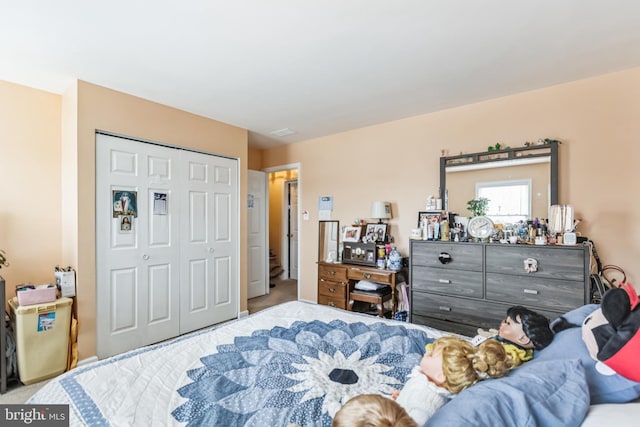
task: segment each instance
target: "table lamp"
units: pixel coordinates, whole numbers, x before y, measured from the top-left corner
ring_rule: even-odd
[[[388,219],[392,218],[391,211],[391,205],[389,202],[381,201],[374,201],[371,205],[371,210],[370,217],[378,220],[381,224],[383,219]]]

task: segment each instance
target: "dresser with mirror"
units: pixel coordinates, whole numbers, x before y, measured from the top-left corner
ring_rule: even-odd
[[[522,305],[547,316],[550,320],[588,302],[589,292],[589,248],[582,244],[567,246],[553,245],[512,244],[483,242],[452,242],[412,240],[410,250],[411,322],[427,325],[465,335],[475,335],[477,328],[497,328],[511,306]],[[558,142],[547,144],[446,157],[442,157],[440,163],[440,196],[449,212],[465,215],[468,201],[476,198],[478,187],[486,183],[498,186],[503,183],[526,182],[530,193],[528,217],[546,218],[550,205],[558,204]]]

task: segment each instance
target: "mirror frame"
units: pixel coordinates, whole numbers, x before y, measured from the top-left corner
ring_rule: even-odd
[[[475,153],[440,157],[440,197],[443,201],[447,200],[446,176],[447,170],[454,168],[465,170],[492,168],[506,166],[515,166],[521,164],[528,164],[546,162],[550,162],[550,205],[558,205],[558,182],[559,178],[558,157],[558,141],[554,141],[541,145],[536,145]],[[448,203],[445,202],[444,210],[448,210]]]
[[[325,239],[323,239],[323,229],[326,233],[326,227],[327,223],[335,224],[336,256],[336,260],[333,262],[338,262],[339,253],[340,245],[340,224],[338,220],[319,220],[318,223],[318,262],[326,262],[326,255],[328,252],[324,245]]]

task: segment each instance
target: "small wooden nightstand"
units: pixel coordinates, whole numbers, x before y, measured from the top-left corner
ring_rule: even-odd
[[[396,285],[399,273],[401,277],[405,273],[371,267],[352,264],[318,262],[318,303],[344,309],[351,309],[352,301],[363,301],[381,305],[388,300],[392,301],[391,317],[393,317],[397,309]],[[387,285],[391,288],[391,292],[379,298],[369,292],[363,293],[354,289],[355,285],[359,280],[364,280]],[[360,292],[353,295],[353,299],[351,294],[355,292]]]

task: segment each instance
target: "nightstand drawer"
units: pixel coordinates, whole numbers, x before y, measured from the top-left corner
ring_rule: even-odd
[[[347,286],[345,282],[328,281],[324,279],[320,279],[318,282],[318,291],[319,295],[323,295],[329,297],[346,299],[347,295]]]
[[[323,305],[325,305],[338,308],[345,310],[346,310],[346,299],[342,298],[337,298],[324,295],[319,295],[318,300],[318,304]]]
[[[373,282],[378,283],[387,284],[391,284],[392,280],[393,273],[387,270],[378,270],[374,271],[370,270],[361,270],[356,267],[353,267],[348,270],[348,278],[354,280],[364,280]]]
[[[585,282],[585,252],[579,247],[574,248],[560,247],[530,246],[523,250],[517,245],[486,245],[486,264],[487,272],[511,274],[530,277],[538,277]],[[529,273],[524,270],[524,261],[529,258],[536,260],[537,264],[537,271]]]
[[[550,279],[536,276],[525,277],[504,274],[486,273],[486,295],[487,299],[509,303],[513,305],[538,306],[553,310],[565,312],[584,304],[585,299],[583,282]]]
[[[323,264],[319,264],[318,269],[318,279],[325,279],[333,281],[346,282],[347,280],[347,268],[343,266],[339,265]]]
[[[411,262],[413,266],[418,265],[428,267],[461,270],[482,271],[483,256],[482,255],[483,248],[481,244],[465,243],[450,243],[411,241]],[[444,264],[441,259],[446,261]]]
[[[413,290],[418,290],[448,294],[452,295],[474,297],[479,298],[483,298],[483,281],[482,272],[436,268],[432,268],[420,266],[413,266],[412,270],[411,283]]]

